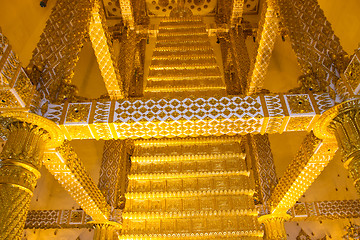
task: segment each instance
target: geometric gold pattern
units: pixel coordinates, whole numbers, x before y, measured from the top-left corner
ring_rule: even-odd
[[[271,212],[276,214],[285,213],[292,207],[327,165],[334,155],[337,150],[337,145],[336,141],[322,140],[318,139],[312,132],[306,136],[296,156],[275,188],[268,202],[271,208]]]
[[[68,143],[66,143],[54,150],[48,150],[45,154],[45,159],[43,162],[44,166],[53,174],[55,178],[69,193],[80,206],[91,216],[94,221],[106,221],[109,216],[109,212],[110,208],[107,204],[105,198],[86,171],[82,163]]]
[[[0,110],[11,110],[28,109],[30,105],[32,97],[35,92],[35,88],[22,67],[18,58],[14,52],[6,37],[2,33],[0,28]]]
[[[263,11],[264,11],[261,15],[261,19],[259,23],[259,27],[256,39],[256,49],[257,54],[255,59],[251,67],[251,70],[248,79],[246,94],[249,95],[253,94],[257,92],[262,88],[266,75],[268,66],[270,62],[271,55],[275,44],[276,38],[278,36],[279,20],[277,16],[272,1],[266,1],[267,4],[264,7]]]
[[[146,138],[157,137],[214,136],[254,133],[271,133],[287,131],[307,131],[311,130],[313,123],[324,111],[333,106],[333,102],[328,94],[307,94],[292,95],[246,96],[187,98],[139,99],[130,99],[106,101],[54,104],[49,104],[43,116],[52,120],[60,126],[68,139],[105,139]]]

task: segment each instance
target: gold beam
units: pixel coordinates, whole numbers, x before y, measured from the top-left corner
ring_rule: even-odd
[[[276,15],[275,4],[273,1],[267,1],[267,5],[266,3],[259,24],[256,40],[256,44],[257,54],[255,58],[254,62],[251,66],[251,70],[250,70],[247,84],[246,95],[250,95],[255,93],[262,89],[267,71],[270,61],[271,56],[275,43],[276,38],[278,35],[279,21]]]
[[[268,202],[271,213],[276,214],[286,213],[296,202],[320,174],[327,165],[334,155],[338,148],[336,141],[319,140],[312,132],[306,136],[296,156],[292,162],[288,167],[284,175],[280,180],[273,192]]]
[[[290,94],[286,95],[213,97],[208,98],[160,99],[133,99],[91,102],[56,104],[49,104],[42,115],[58,124],[68,139],[110,139],[180,137],[214,136],[242,134],[273,133],[288,131],[310,131],[314,123],[323,112],[334,105],[328,94]]]
[[[261,203],[266,207],[267,200],[269,199],[274,188],[278,183],[273,156],[268,136],[268,134],[262,135],[259,134],[255,135],[248,134],[247,137],[247,155],[251,160],[254,171],[254,175],[256,188],[256,192],[253,196],[259,199],[257,200]],[[267,208],[265,210],[268,214],[268,210]]]
[[[45,155],[43,163],[48,170],[55,178],[68,192],[80,206],[84,209],[87,214],[89,214],[94,221],[108,221],[109,213],[110,208],[106,202],[106,200],[96,185],[86,171],[81,161],[77,156],[73,149],[70,147],[69,143],[64,143],[63,145],[55,149],[45,152]]]
[[[104,80],[107,90],[111,99],[120,99],[124,97],[123,83],[121,78],[117,67],[115,63],[115,57],[113,53],[113,49],[110,36],[108,32],[107,27],[105,24],[105,17],[101,6],[99,1],[95,1],[93,7],[91,11],[91,19],[89,25],[89,34],[92,44],[102,76]]]

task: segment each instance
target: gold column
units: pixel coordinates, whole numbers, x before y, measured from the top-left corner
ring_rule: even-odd
[[[360,99],[356,98],[339,104],[323,113],[314,128],[314,133],[318,138],[327,139],[336,138],[337,142],[342,154],[342,158],[345,168],[347,168],[350,174],[353,179],[356,190],[360,195],[360,181],[359,183],[360,175]]]
[[[264,215],[258,218],[259,222],[264,224],[265,228],[265,238],[263,239],[272,240],[286,240],[287,238],[286,232],[284,226],[284,221],[288,220],[292,217],[291,216],[285,213],[281,213],[283,214],[274,214]]]
[[[9,132],[8,139],[0,155],[0,239],[21,239],[25,222],[31,199],[37,180],[40,176],[39,170],[42,165],[42,159],[46,141],[50,138],[45,130],[35,125],[19,121],[16,121],[9,124]]]
[[[335,136],[342,154],[342,160],[344,164],[345,168],[347,168],[354,182],[355,188],[360,195],[360,130],[360,106],[358,105],[353,108],[347,109],[346,108],[344,112],[340,112],[331,122],[330,126],[334,131]]]
[[[98,223],[94,223],[94,225],[95,231],[93,240],[111,240],[115,239],[118,235],[117,231],[121,229],[121,225],[119,223],[108,221],[110,222]]]

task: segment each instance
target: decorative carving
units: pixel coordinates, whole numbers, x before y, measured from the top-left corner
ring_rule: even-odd
[[[360,63],[359,59],[357,55],[354,55],[354,56],[344,72],[344,76],[346,77],[346,80],[350,86],[354,94],[358,94],[359,90],[360,78]]]
[[[307,189],[327,165],[330,160],[331,160],[337,149],[336,143],[332,141],[322,141],[311,133],[305,138],[296,156],[291,164],[290,164],[285,173],[274,190],[268,204],[270,205],[272,213],[286,213],[291,208]]]
[[[22,68],[18,58],[12,50],[12,48],[9,44],[8,40],[2,33],[0,28],[0,96],[0,111],[9,110],[24,110],[29,109],[33,96],[35,92],[35,88],[25,72]]]
[[[336,138],[337,141],[342,153],[344,165],[349,170],[350,174],[354,181],[355,187],[360,194],[360,144],[359,146],[360,138],[360,114],[359,116],[360,102],[359,98],[354,100],[346,101],[328,110],[322,115],[314,129],[317,136],[324,138],[332,139]]]
[[[331,127],[335,130],[335,134],[336,138],[341,150],[344,164],[345,168],[348,168],[350,175],[354,181],[355,188],[357,189],[358,193],[360,193],[360,129],[360,105],[353,109],[347,109],[347,111],[341,112],[335,117],[331,123]]]
[[[99,66],[102,75],[109,95],[111,99],[120,99],[125,97],[123,82],[115,63],[115,58],[112,45],[112,40],[106,26],[104,13],[99,1],[95,1],[91,11],[91,18],[89,24],[89,35]],[[121,0],[120,3],[123,12],[122,4],[126,0]],[[122,17],[125,17],[124,13]]]
[[[343,239],[350,240],[360,239],[360,226],[355,224],[349,223],[351,224],[345,227],[346,233],[343,237]]]
[[[273,133],[287,131],[302,131],[311,129],[313,120],[321,113],[316,111],[305,114],[292,114],[288,106],[280,95],[271,96],[236,96],[228,97],[190,98],[136,99],[130,99],[115,101],[98,100],[100,102],[76,103],[77,104],[92,104],[91,109],[95,108],[95,112],[89,116],[88,124],[73,122],[67,123],[63,120],[70,109],[64,105],[48,104],[47,109],[43,116],[53,119],[57,122],[60,118],[59,124],[69,140],[80,138],[86,139],[139,138],[161,137],[165,136],[170,137],[200,136],[268,133]],[[314,109],[318,108],[322,111],[333,105],[329,95],[325,94],[320,95],[314,94],[314,100],[310,102]],[[307,104],[304,104],[304,111],[301,104],[296,111],[308,112]],[[78,112],[77,116],[85,116],[88,111],[87,107],[84,113]],[[300,97],[309,99],[306,95]],[[284,95],[285,100],[288,95]]]
[[[309,96],[310,95],[304,95],[298,94],[300,95],[287,95],[286,98],[290,110],[290,114],[299,114],[310,113],[314,112],[314,110],[311,104],[311,102]]]
[[[264,224],[265,228],[265,235],[267,240],[285,240],[288,238],[287,237],[284,225],[284,221],[290,220],[291,216],[285,213],[281,213],[283,214],[274,214],[264,215],[258,218],[259,222]]]
[[[246,77],[248,74],[250,67],[250,61],[246,47],[245,42],[245,38],[243,30],[240,25],[234,28],[230,29],[228,33],[219,33],[218,36],[220,43],[223,61],[224,75],[227,91],[228,94],[234,95],[243,93],[247,83]]]
[[[273,190],[277,184],[278,180],[277,179],[273,157],[269,140],[267,135],[261,135],[248,135],[247,140],[249,152],[253,166],[257,169],[254,171],[255,175],[255,179],[257,188],[256,191],[259,197],[259,201],[266,207],[267,201],[270,197]]]
[[[34,125],[22,122],[12,122],[9,126],[10,133],[0,156],[0,199],[1,203],[0,208],[0,231],[2,239],[20,239],[22,235],[27,213],[37,180],[40,176],[39,170],[42,165],[42,159],[45,147],[45,143],[48,139],[47,132]]]
[[[92,224],[88,223],[92,218],[82,210],[30,210],[27,215],[25,225],[25,229],[49,229],[54,228],[52,229],[63,228],[91,228]]]
[[[282,0],[278,0],[278,5],[281,18],[281,22],[287,30],[294,50],[296,54],[303,73],[308,76],[302,83],[303,91],[316,90],[332,92],[331,96],[335,99],[337,94],[336,83],[339,77],[337,73],[343,71],[342,66],[337,59],[343,59],[346,54],[342,48],[338,39],[331,28],[331,24],[327,20],[317,1],[304,1],[298,0],[292,1]]]
[[[66,0],[57,2],[48,20],[44,31],[37,46],[34,51],[28,69],[33,69],[32,66],[34,66],[41,71],[41,78],[35,84],[40,86],[39,90],[45,97],[53,102],[58,101],[69,100],[73,98],[76,93],[76,87],[70,84],[74,68],[78,60],[78,55],[83,45],[86,40],[87,28],[90,21],[92,5],[94,1],[81,0],[79,1]]]
[[[49,170],[59,182],[89,215],[96,221],[108,221],[109,213],[110,208],[102,194],[86,171],[81,161],[68,143],[65,143],[56,149],[56,151],[47,151],[46,154],[44,163],[45,167]]]
[[[121,229],[121,225],[115,222],[108,221],[106,222],[92,222],[94,225],[95,231],[93,239],[96,240],[113,240],[114,238],[119,236],[119,230]]]
[[[270,58],[274,47],[275,41],[279,31],[279,22],[278,18],[276,14],[275,4],[270,1],[264,2],[263,12],[261,15],[261,19],[259,23],[259,26],[256,39],[256,45],[255,49],[257,54],[249,72],[248,81],[246,85],[246,89],[245,94],[250,95],[255,93],[262,89],[268,66],[270,62]]]
[[[103,193],[109,205],[114,209],[123,209],[125,206],[125,194],[128,184],[128,175],[130,171],[130,157],[133,151],[133,144],[130,140],[125,141],[121,140],[109,140],[105,141],[102,164],[100,169],[99,188]],[[118,222],[122,222],[122,219],[114,219],[115,215],[113,213],[110,219]]]

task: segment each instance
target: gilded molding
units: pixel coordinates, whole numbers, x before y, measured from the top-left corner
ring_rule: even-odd
[[[52,121],[48,119],[30,112],[12,111],[7,111],[0,114],[1,122],[3,126],[8,124],[12,122],[16,122],[18,121],[31,124],[45,130],[48,134],[48,138],[49,138],[46,142],[46,148],[53,148],[61,145],[64,140],[64,135],[59,127]],[[1,130],[5,130],[5,136],[9,131],[5,127]]]
[[[360,200],[358,199],[356,200],[338,200],[326,201],[304,202],[297,203],[287,212],[293,217],[290,221],[312,221],[325,219],[329,219],[360,218]]]
[[[289,209],[288,214],[293,217],[288,221],[317,221],[329,219],[329,220],[351,218],[360,218],[360,199],[356,200],[344,200],[322,201],[296,203],[293,207]],[[27,215],[25,225],[25,229],[53,229],[61,227],[62,228],[91,228],[92,224],[88,223],[92,218],[86,214],[84,210],[30,210]],[[256,209],[254,210],[254,214],[260,213],[261,216],[266,214],[262,209],[265,207],[262,205],[256,205]],[[221,214],[226,215],[237,214],[241,213],[223,211]],[[150,214],[149,217],[161,217],[160,214]],[[242,214],[246,214],[245,210]],[[190,212],[185,214],[192,214]]]

